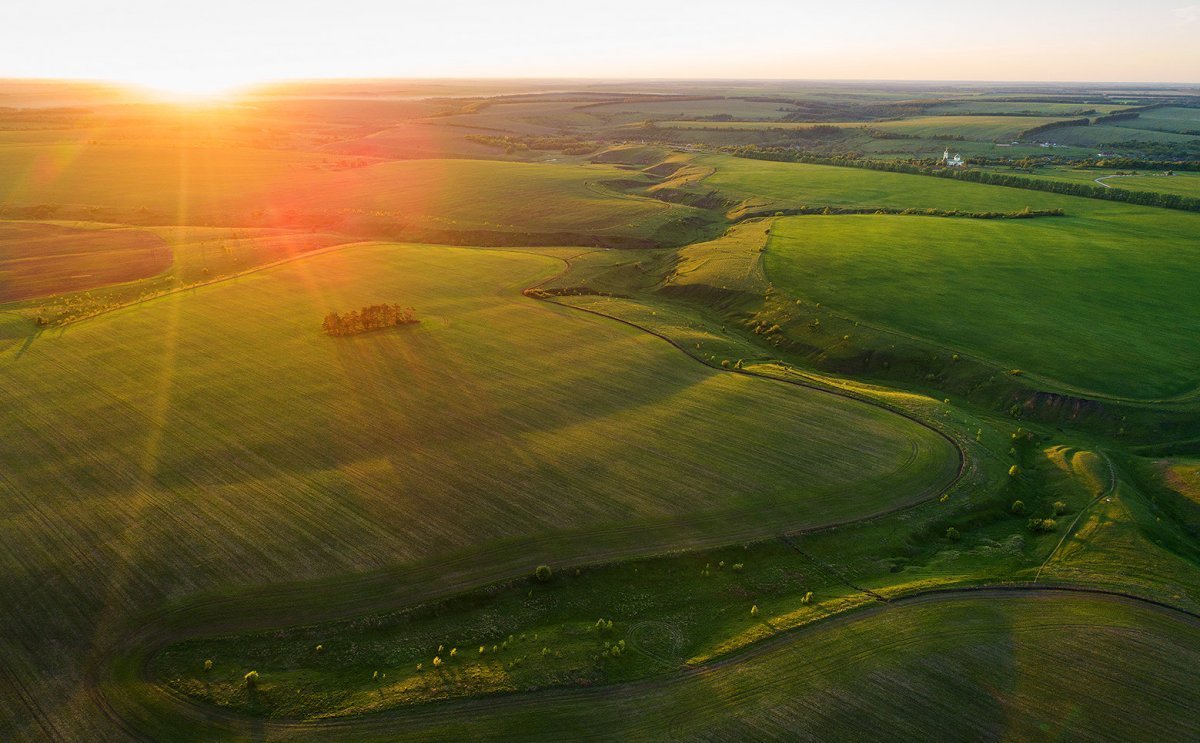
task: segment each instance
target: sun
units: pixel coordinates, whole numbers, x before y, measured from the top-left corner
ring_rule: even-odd
[[[236,96],[238,92],[252,84],[249,80],[199,70],[183,74],[179,73],[147,78],[133,82],[136,86],[148,95],[163,101],[184,104],[207,103],[229,99]]]

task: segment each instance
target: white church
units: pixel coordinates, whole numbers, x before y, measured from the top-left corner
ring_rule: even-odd
[[[941,163],[944,165],[950,167],[960,167],[964,165],[964,162],[960,154],[956,153],[952,158],[947,148],[942,156]]]

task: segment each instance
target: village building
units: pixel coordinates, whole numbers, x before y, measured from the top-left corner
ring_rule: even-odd
[[[941,160],[941,163],[949,167],[960,167],[964,165],[964,162],[960,154],[956,153],[952,158],[947,148],[946,149]]]

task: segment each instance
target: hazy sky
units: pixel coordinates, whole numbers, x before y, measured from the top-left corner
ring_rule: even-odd
[[[707,77],[1200,82],[1200,5],[1183,0],[1016,0],[987,4],[941,0],[594,0],[432,0],[174,0],[4,0],[0,20],[0,77],[63,77],[128,81],[174,89],[210,89],[263,80],[322,77]]]

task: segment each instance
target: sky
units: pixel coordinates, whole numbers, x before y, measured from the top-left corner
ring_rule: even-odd
[[[369,77],[718,78],[1023,81],[1200,82],[1200,4],[1179,0],[1041,0],[983,4],[942,0],[588,0],[438,0],[418,3],[402,0],[5,0],[0,25],[0,77],[64,78],[119,81],[179,92],[207,92],[272,80]]]

